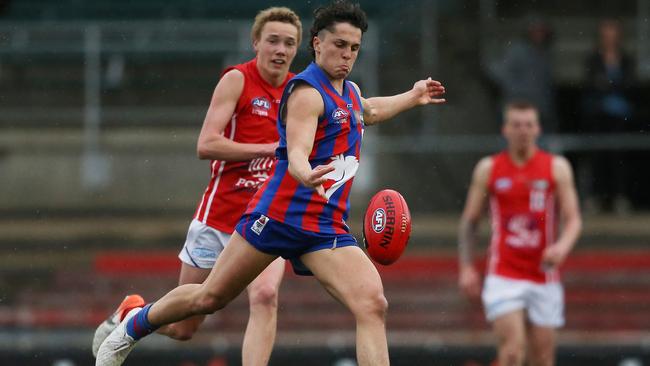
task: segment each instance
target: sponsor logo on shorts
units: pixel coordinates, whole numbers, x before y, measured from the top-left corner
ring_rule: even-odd
[[[268,217],[261,215],[253,224],[251,227],[251,230],[258,235],[260,235],[265,226],[268,222]]]
[[[201,259],[216,258],[216,253],[214,250],[207,248],[195,248],[191,250],[191,253],[192,257],[201,258]]]
[[[372,218],[372,225],[373,229],[376,233],[380,233],[384,230],[386,223],[386,213],[384,209],[383,208],[379,208],[374,211]]]

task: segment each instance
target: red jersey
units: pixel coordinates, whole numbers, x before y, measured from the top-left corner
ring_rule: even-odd
[[[488,182],[492,227],[492,236],[489,254],[488,269],[489,273],[515,279],[528,280],[540,283],[559,281],[557,270],[547,270],[542,268],[541,257],[546,246],[554,242],[556,228],[555,185],[552,169],[553,155],[538,149],[529,161],[522,166],[516,166],[506,151],[493,156],[493,166]]]
[[[212,160],[211,165],[211,178],[196,211],[194,218],[209,226],[226,233],[232,233],[238,221],[244,212],[249,201],[261,185],[270,175],[275,163],[275,157],[263,157],[247,161],[228,161]],[[239,70],[244,76],[244,87],[236,106],[233,116],[223,132],[224,136],[231,140],[242,143],[253,143],[260,144],[277,142],[279,138],[276,125],[278,107],[285,85],[294,74],[289,73],[281,86],[274,87],[263,79],[256,66],[256,58],[246,63],[233,66],[225,69],[222,75],[233,69]]]

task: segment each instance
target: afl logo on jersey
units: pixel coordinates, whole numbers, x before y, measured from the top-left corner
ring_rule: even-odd
[[[386,213],[384,209],[383,208],[379,208],[374,211],[372,218],[372,226],[373,230],[377,233],[381,233],[384,230],[386,222]]]
[[[344,109],[339,107],[332,114],[332,118],[334,122],[335,123],[340,124],[347,123],[347,120],[349,116],[349,112]]]
[[[257,115],[264,116],[268,116],[269,112],[271,108],[271,104],[267,98],[263,97],[257,97],[252,100],[252,113]]]
[[[495,182],[495,190],[498,191],[504,191],[509,190],[512,186],[512,180],[507,177],[503,177],[498,179]]]

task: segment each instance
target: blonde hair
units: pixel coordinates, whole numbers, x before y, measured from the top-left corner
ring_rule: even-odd
[[[255,18],[251,31],[251,37],[253,41],[260,40],[262,29],[266,23],[274,21],[291,24],[297,28],[297,43],[300,44],[302,36],[302,25],[299,16],[292,10],[286,7],[273,7],[260,11]]]

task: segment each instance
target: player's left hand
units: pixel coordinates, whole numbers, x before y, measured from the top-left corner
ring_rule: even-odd
[[[561,265],[564,261],[568,255],[568,251],[563,247],[559,245],[552,245],[547,247],[544,251],[542,255],[542,263],[544,267],[552,268]]]
[[[418,100],[418,105],[437,104],[441,104],[446,102],[446,99],[440,97],[445,94],[445,87],[439,81],[433,80],[429,77],[429,78],[425,80],[421,80],[415,83],[412,90],[416,93]]]

